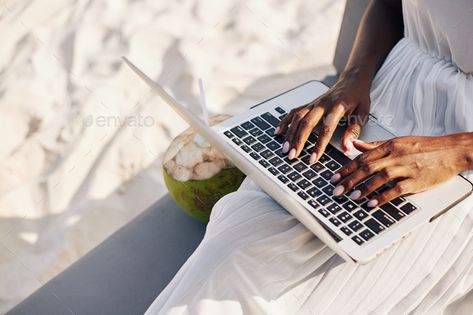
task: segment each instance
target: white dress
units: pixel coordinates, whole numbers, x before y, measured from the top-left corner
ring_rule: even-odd
[[[147,314],[398,314],[473,314],[473,196],[469,198],[432,223],[426,224],[367,265],[356,266],[345,263],[251,181],[247,179],[239,190],[221,199],[214,207],[204,240],[165,289],[148,309]],[[438,135],[473,130],[473,0],[405,0],[403,6],[405,25],[405,36],[391,52],[374,80],[372,91],[372,111],[378,118],[382,117],[396,135]],[[473,176],[466,174],[472,180]]]

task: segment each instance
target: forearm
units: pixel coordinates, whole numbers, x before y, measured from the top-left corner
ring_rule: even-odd
[[[381,66],[390,51],[403,36],[403,27],[402,8],[400,0],[375,0],[370,2],[362,18],[352,50],[345,68],[340,76],[354,76],[369,88],[376,73]]]
[[[461,153],[460,158],[459,164],[460,162],[460,167],[463,171],[468,170],[473,170],[473,132],[469,132],[465,133],[455,134],[451,136],[446,137],[453,137],[453,140],[456,144]]]

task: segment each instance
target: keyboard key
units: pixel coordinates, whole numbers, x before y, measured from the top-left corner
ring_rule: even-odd
[[[321,188],[328,184],[328,182],[324,179],[322,177],[318,177],[312,181],[314,185],[320,188]]]
[[[279,165],[278,169],[281,173],[286,174],[292,171],[293,169],[289,165],[285,164],[284,164],[280,166]]]
[[[260,143],[256,143],[251,146],[251,147],[254,151],[259,152],[263,150],[264,148],[265,150],[265,146]]]
[[[299,191],[298,194],[298,196],[305,200],[309,198],[309,194],[308,196],[304,191]]]
[[[286,183],[290,180],[285,176],[281,174],[282,175],[280,175],[277,177],[281,182],[285,184]]]
[[[326,168],[319,162],[314,163],[311,167],[313,169],[317,172],[319,173],[320,172],[324,170]]]
[[[316,177],[317,175],[313,170],[309,169],[309,170],[303,173],[302,175],[308,179],[310,180]]]
[[[392,200],[391,201],[391,202],[393,205],[398,206],[402,204],[402,203],[406,201],[407,200],[403,197],[398,197]]]
[[[378,210],[374,212],[373,211],[372,216],[375,218],[385,226],[388,227],[395,223],[395,220],[394,220],[381,210]]]
[[[260,154],[263,158],[268,159],[274,156],[274,155],[270,150],[266,149],[266,150],[260,153]]]
[[[274,127],[277,127],[279,124],[280,120],[278,119],[270,113],[268,112],[267,112],[260,116],[268,122]]]
[[[348,225],[352,230],[356,232],[357,231],[363,227],[363,226],[359,221],[355,220],[351,222]]]
[[[269,135],[264,134],[262,135],[257,138],[260,142],[265,143],[269,142],[270,140],[271,142],[271,137],[267,136]]]
[[[309,206],[310,204],[312,208],[316,209],[320,207],[320,206],[315,200],[311,199],[308,202]],[[326,212],[326,210],[324,209],[320,209],[323,210]]]
[[[286,112],[283,108],[279,107],[276,107],[275,110],[280,114],[285,114]]]
[[[395,220],[398,221],[405,217],[405,215],[402,211],[398,209],[390,203],[387,203],[379,207],[382,209]]]
[[[231,129],[230,129],[237,137],[242,138],[248,135],[248,134],[242,127],[238,126],[235,127]]]
[[[333,217],[332,216],[329,220],[330,222],[336,226],[339,226],[341,223],[337,218]]]
[[[325,164],[326,167],[332,171],[336,171],[337,170],[342,166],[333,160],[332,160]]]
[[[404,213],[409,214],[417,209],[417,207],[412,204],[408,202],[409,203],[407,203],[401,207],[401,209]]]
[[[345,211],[343,212],[337,216],[339,220],[343,222],[344,223],[348,222],[348,221],[353,218],[352,217],[348,212]]]
[[[261,157],[255,152],[251,152],[250,155],[254,160],[259,160]]]
[[[254,129],[249,130],[249,132],[252,136],[257,137],[263,135],[263,131],[261,131],[261,130],[257,128],[252,128]]]
[[[241,148],[241,149],[247,153],[251,151],[251,148],[246,145],[242,145]]]
[[[324,170],[326,171],[323,171],[320,175],[328,181],[330,180],[333,175],[334,174],[330,171],[328,170]]]
[[[269,128],[271,126],[260,117],[256,117],[252,119],[251,118],[251,123],[252,122],[260,128],[260,129],[265,130]]]
[[[341,211],[343,209],[340,206],[334,203],[330,204],[327,208],[332,214],[335,214]]]
[[[254,137],[250,136],[247,137],[242,140],[248,145],[251,145],[256,142],[256,139]]]
[[[385,230],[385,227],[380,223],[372,218],[371,218],[365,222],[366,226],[368,226],[374,233],[378,234]]]
[[[331,160],[330,159],[326,154],[324,154],[319,158],[319,162],[321,163],[325,163]]]
[[[246,130],[247,130],[251,129],[255,127],[251,122],[247,121],[243,123],[242,122],[241,127]]]
[[[347,201],[344,205],[343,203],[343,208],[344,208],[350,212],[351,212],[357,208],[357,205],[351,201]]]
[[[319,197],[318,196],[317,200],[320,204],[324,206],[328,204],[330,201],[330,200],[327,196],[323,195]]]
[[[315,198],[322,195],[322,192],[318,189],[316,187],[312,187],[312,188],[307,191],[307,192],[311,197]]]
[[[332,199],[339,204],[342,204],[349,200],[348,199],[346,196],[342,195],[338,196],[332,196]]]
[[[348,228],[346,226],[342,226],[340,229],[345,235],[350,236],[352,233],[352,231]]]
[[[309,166],[310,164],[309,159],[310,161],[310,154],[306,155],[304,155],[301,159],[303,163]]]
[[[276,175],[280,172],[276,169],[277,168],[272,167],[271,166],[268,170],[271,174]]]
[[[286,116],[288,114],[282,114],[284,115],[280,115],[278,118],[281,120],[283,120]]]
[[[327,194],[327,195],[332,196],[334,188],[335,187],[331,185],[327,185],[326,187],[321,190]]]
[[[353,215],[358,219],[362,221],[368,217],[368,215],[365,211],[361,210],[357,210],[359,211],[356,211]]]
[[[238,138],[233,138],[232,140],[235,144],[240,145],[242,144],[242,141]]]
[[[375,236],[370,230],[366,229],[359,233],[359,235],[366,241],[367,241],[373,237]]]
[[[265,160],[260,160],[259,162],[262,166],[266,168],[270,166],[269,162],[268,162]]]
[[[323,209],[321,209],[317,212],[321,213],[324,217],[326,217],[330,216],[330,214],[327,210]],[[310,200],[314,202],[316,201]]]
[[[277,150],[281,149],[281,145],[275,141],[272,141],[266,144],[266,145],[269,149],[273,151],[277,151]]]
[[[326,153],[332,158],[340,164],[343,165],[349,162],[351,160],[332,145],[330,144],[329,143],[326,149]]]
[[[285,142],[285,140],[283,136],[276,136],[272,138],[281,145]]]
[[[357,235],[356,235],[352,237],[352,240],[358,245],[360,245],[364,243],[364,241]]]
[[[304,179],[303,179],[301,180],[296,184],[300,187],[300,188],[304,190],[311,186],[311,184],[308,180]]]
[[[228,130],[224,132],[224,135],[229,138],[233,138],[234,136],[234,134]]]
[[[273,157],[273,158],[268,161],[272,164],[272,165],[276,167],[280,166],[283,162],[280,158],[276,157]]]
[[[279,149],[273,152],[277,155],[277,156],[281,158],[285,158],[285,155],[287,155],[282,152],[282,148]]]
[[[270,128],[265,131],[265,132],[268,136],[273,137],[274,137],[274,134],[275,128]]]
[[[294,172],[291,173],[287,175],[289,179],[293,181],[294,182],[300,179],[302,176],[298,173],[294,171]]]
[[[300,162],[298,163],[293,166],[297,171],[301,172],[307,168],[307,166],[302,162]]]
[[[377,208],[371,207],[368,206],[368,201],[365,201],[367,202],[361,204],[361,208],[368,212],[369,213],[376,209]]]
[[[299,190],[298,186],[297,185],[293,183],[290,183],[286,185],[291,189],[291,190],[295,192],[295,191]]]

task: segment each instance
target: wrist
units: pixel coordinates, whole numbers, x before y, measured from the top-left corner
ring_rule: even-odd
[[[340,80],[352,82],[359,86],[361,85],[369,90],[371,88],[371,84],[373,79],[373,75],[369,71],[368,67],[360,66],[347,66],[339,75]]]

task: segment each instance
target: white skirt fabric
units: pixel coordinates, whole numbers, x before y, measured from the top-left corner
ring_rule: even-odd
[[[353,265],[346,263],[252,182],[248,178],[238,191],[221,199],[215,206],[203,241],[170,283],[149,308],[146,314],[388,314],[471,314],[473,309],[473,197],[468,198],[432,223],[427,223],[367,265]],[[388,127],[397,135],[418,134],[445,134],[473,129],[473,88],[471,75],[466,75],[446,62],[423,53],[404,38],[393,50],[375,79],[372,92],[372,107],[374,115],[391,123]]]

